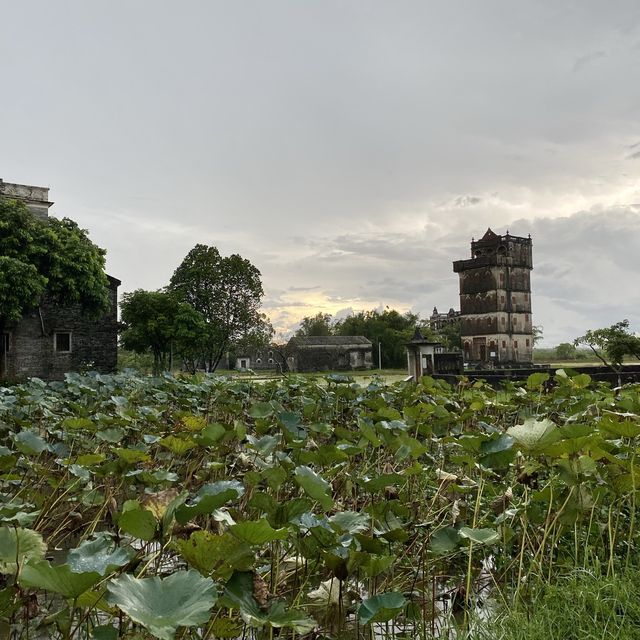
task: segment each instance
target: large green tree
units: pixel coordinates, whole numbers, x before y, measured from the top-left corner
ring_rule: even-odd
[[[588,331],[573,342],[576,347],[587,346],[601,362],[615,371],[619,372],[625,356],[632,356],[640,361],[640,338],[630,331],[629,321],[625,319],[606,328],[597,329]]]
[[[85,230],[69,219],[39,218],[32,215],[24,204],[18,201],[0,197],[0,336],[9,328],[18,322],[26,312],[36,309],[42,304],[45,297],[56,304],[67,305],[78,304],[87,315],[95,317],[109,310],[108,280],[104,271],[105,261],[105,251],[91,242]],[[2,340],[0,359],[0,374],[4,373],[5,365],[4,340]]]
[[[264,294],[259,270],[248,260],[236,254],[223,258],[215,247],[198,244],[188,254],[172,276],[169,288],[179,299],[189,304],[204,317],[206,329],[202,344],[202,357],[207,371],[214,371],[229,348],[260,328],[265,326],[265,318],[260,312],[261,300]]]
[[[153,291],[137,290],[123,295],[121,306],[121,320],[125,327],[120,339],[124,348],[141,354],[150,352],[154,357],[153,371],[155,375],[172,368],[174,357],[179,357],[185,362],[192,362],[199,352],[206,329],[203,316],[187,303],[179,301],[175,295],[162,291]]]
[[[410,341],[420,320],[418,315],[410,312],[401,313],[393,309],[386,308],[382,311],[375,310],[369,311],[363,311],[349,316],[335,323],[334,328],[335,335],[362,335],[370,339],[374,344],[373,355],[374,365],[379,367],[378,356],[380,352],[383,368],[404,368],[406,364],[406,343]],[[421,327],[423,334],[430,331]]]
[[[320,312],[313,316],[307,316],[302,319],[299,327],[295,334],[297,337],[318,336],[325,336],[332,335],[333,331],[332,320],[332,316],[327,313]]]

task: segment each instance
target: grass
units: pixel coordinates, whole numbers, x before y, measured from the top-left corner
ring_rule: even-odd
[[[480,640],[548,640],[552,639],[575,640],[628,640],[640,638],[640,572],[631,572],[622,576],[608,578],[582,571],[559,580],[555,584],[542,587],[527,605],[522,604],[499,612],[492,622],[485,625],[472,636]]]

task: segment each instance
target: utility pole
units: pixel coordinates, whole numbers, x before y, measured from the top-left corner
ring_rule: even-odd
[[[378,347],[379,365],[379,370],[382,370],[381,353],[381,341],[379,341],[378,343]]]

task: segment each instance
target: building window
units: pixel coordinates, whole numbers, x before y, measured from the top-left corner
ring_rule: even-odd
[[[524,296],[525,301],[527,301],[528,303],[529,298],[529,294],[527,293],[525,293]]]
[[[530,347],[530,340],[528,339],[526,339],[526,347]]]
[[[518,349],[518,342],[516,341],[514,341],[513,344],[514,349]]]
[[[491,318],[489,318],[491,317],[487,318],[487,327],[490,328],[491,326]]]
[[[502,343],[502,348],[505,349],[506,347],[506,341],[503,340]]]
[[[515,296],[512,296],[511,298],[511,302],[512,306],[516,307],[516,300]]]
[[[273,358],[269,358],[268,361],[269,364],[273,364],[274,362]]]
[[[268,354],[269,358],[272,358],[273,356],[273,351],[269,351]]]
[[[256,364],[260,364],[262,363],[262,359],[261,358],[257,358],[256,360]]]
[[[505,296],[503,295],[501,295],[501,303],[504,304],[505,304]]]
[[[502,324],[505,325],[506,323],[506,319],[503,315],[502,320]]]
[[[499,275],[499,277],[500,285],[504,285],[504,283],[505,277],[503,272],[502,271]]]
[[[54,332],[54,351],[58,353],[71,353],[71,332]]]
[[[525,314],[525,321],[528,322],[529,320],[529,315],[527,314]]]

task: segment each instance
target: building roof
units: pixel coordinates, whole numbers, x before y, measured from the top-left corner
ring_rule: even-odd
[[[289,342],[289,345],[302,347],[319,346],[339,346],[354,345],[371,346],[372,342],[367,338],[363,336],[305,336],[301,337],[292,337]]]

